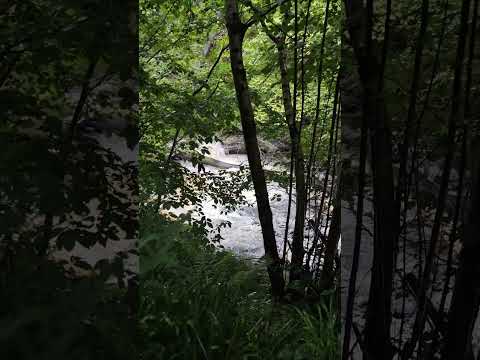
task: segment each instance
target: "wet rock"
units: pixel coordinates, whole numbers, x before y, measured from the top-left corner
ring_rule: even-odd
[[[233,135],[226,138],[222,141],[224,146],[225,153],[226,155],[235,154],[246,154],[246,151],[243,139],[244,138],[240,135]]]
[[[246,154],[246,151],[243,136],[241,135],[230,135],[222,140],[226,155],[237,154]],[[277,140],[271,142],[260,138],[258,138],[258,142],[260,150],[263,154],[272,154],[278,152],[284,152],[289,151],[289,145]]]

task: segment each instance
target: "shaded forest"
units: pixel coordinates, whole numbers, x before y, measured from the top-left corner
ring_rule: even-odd
[[[138,190],[136,156],[133,150],[138,140],[136,134],[138,100],[136,84],[136,47],[132,46],[138,39],[134,5],[121,1],[114,3],[99,1],[85,2],[8,1],[0,3],[0,144],[0,350],[0,357],[4,359],[100,359],[104,358],[131,359],[136,353],[134,341],[136,320],[135,315],[136,289],[135,240],[138,236],[138,219],[136,207]]]
[[[343,173],[350,182],[342,191],[342,252],[343,280],[347,289],[343,298],[344,308],[343,358],[395,359],[473,359],[478,357],[478,329],[476,323],[478,312],[477,279],[478,231],[477,191],[478,187],[477,144],[478,73],[474,70],[478,60],[478,20],[478,1],[373,2],[368,0],[365,6],[352,2],[345,2],[345,28],[341,63],[345,66],[341,82],[344,165]]]
[[[7,359],[263,359],[480,360],[480,261],[480,231],[479,52],[479,0],[364,1],[338,0],[141,0],[137,3],[89,0],[57,2],[46,0],[1,3],[0,8],[0,116],[0,356]]]

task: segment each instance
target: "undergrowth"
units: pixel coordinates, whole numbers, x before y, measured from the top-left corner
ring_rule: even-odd
[[[336,359],[339,355],[337,339],[339,332],[332,296],[327,295],[319,304],[296,306],[273,303],[269,294],[268,280],[263,266],[240,259],[225,251],[219,251],[210,246],[187,227],[178,223],[161,220],[143,219],[141,242],[141,268],[140,345],[142,359],[234,360],[239,359]]]

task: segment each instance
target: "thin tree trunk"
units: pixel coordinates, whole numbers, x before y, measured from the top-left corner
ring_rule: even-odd
[[[417,115],[416,107],[417,103],[417,96],[419,88],[421,73],[422,58],[428,21],[429,0],[422,0],[420,26],[416,44],[414,64],[409,96],[409,103],[403,141],[401,146],[400,163],[396,196],[396,213],[398,220],[398,226],[396,235],[395,250],[395,270],[397,262],[400,245],[400,237],[403,241],[402,248],[402,265],[403,277],[405,277],[406,261],[406,255],[407,231],[406,227],[408,202],[409,198],[409,188],[412,170],[407,174],[407,168],[409,157],[409,150],[411,142],[412,131]],[[403,294],[402,305],[402,314],[399,337],[399,344],[402,345],[403,332],[404,328],[405,318],[404,319],[406,300],[406,283],[402,280],[402,290]],[[415,141],[419,140],[415,137]],[[415,150],[417,145],[415,142]],[[403,209],[402,206],[402,199],[403,201]]]
[[[447,295],[449,291],[450,280],[453,269],[453,251],[455,242],[457,238],[457,231],[461,205],[462,201],[464,177],[465,172],[467,144],[466,137],[466,132],[464,128],[462,139],[462,145],[459,175],[453,220],[452,225],[452,229],[449,235],[449,244],[445,276],[444,286],[441,297],[439,308],[440,313],[443,313],[445,308]]]
[[[480,231],[480,219],[478,215],[480,211],[480,167],[476,160],[480,154],[479,147],[470,154],[472,179],[472,193],[469,213],[463,233],[463,247],[461,255],[459,268],[456,275],[456,280],[448,320],[445,353],[445,358],[449,360],[453,359],[457,360],[463,354],[462,359],[473,359],[472,344],[472,331],[478,314],[480,302],[480,287],[479,278],[480,268],[478,259],[480,255],[480,243],[477,238]],[[468,120],[470,116],[470,100],[472,65],[474,51],[477,20],[479,4],[479,0],[474,0],[472,23],[472,28],[470,37],[465,100],[465,113]],[[462,163],[466,163],[467,149],[468,123],[465,122],[462,157]]]
[[[247,155],[255,192],[260,222],[262,230],[265,253],[267,260],[267,267],[270,279],[273,296],[282,296],[284,288],[284,281],[281,270],[281,266],[276,243],[271,211],[263,166],[262,168],[260,153],[257,139],[255,119],[250,97],[246,73],[243,60],[243,41],[247,26],[241,22],[236,0],[225,0],[225,16],[229,39],[231,68],[234,81]]]
[[[315,116],[311,141],[309,158],[307,168],[307,183],[306,190],[308,194],[311,185],[310,182],[312,165],[314,161],[315,142],[317,141],[316,136],[320,111],[321,86],[322,82],[323,70],[323,61],[325,49],[325,43],[329,13],[330,0],[326,0],[325,13],[322,32],[322,36],[320,48],[319,61],[317,77],[317,88],[316,103]]]
[[[345,0],[348,26],[358,64],[358,68],[365,95],[364,116],[370,120],[371,139],[373,160],[372,164],[374,177],[373,185],[374,193],[375,226],[374,241],[374,254],[369,299],[367,309],[365,333],[365,359],[387,360],[392,358],[392,350],[390,340],[391,304],[393,269],[393,249],[395,237],[395,220],[391,133],[385,107],[382,91],[381,66],[378,62],[377,49],[372,40],[373,12],[373,2],[368,0],[366,10],[360,2]]]
[[[428,21],[428,16],[429,0],[423,0],[422,2],[420,27],[416,45],[414,65],[410,90],[409,94],[410,94],[407,118],[404,135],[403,143],[401,147],[400,165],[397,191],[396,198],[397,213],[400,221],[400,213],[402,198],[402,194],[406,195],[406,188],[408,153],[411,141],[411,131],[417,115],[416,106],[420,80],[423,50],[424,49],[425,37]],[[407,206],[408,198],[403,197],[404,209]],[[399,220],[399,230],[397,236],[400,236],[401,223]]]
[[[356,221],[354,247],[349,282],[347,298],[344,333],[342,356],[342,360],[347,360],[350,352],[350,343],[353,320],[353,309],[356,286],[356,280],[358,271],[360,250],[363,225],[364,192],[365,182],[365,172],[366,164],[368,128],[366,115],[363,114],[362,119],[359,169],[358,180],[358,193],[357,198]]]
[[[166,169],[170,163],[171,160],[175,152],[175,151],[180,133],[180,128],[177,128],[173,139],[172,145],[170,149],[169,154],[165,160],[163,168]],[[160,187],[161,186],[160,184],[157,191],[158,191],[157,197],[158,196],[156,204],[156,213],[158,213],[160,209],[161,205],[161,191],[162,191]]]
[[[390,359],[392,356],[390,344],[391,303],[393,268],[393,256],[395,237],[394,196],[392,159],[391,148],[391,134],[385,117],[383,100],[378,93],[373,92],[368,96],[377,108],[367,112],[370,119],[376,119],[372,131],[372,151],[375,156],[373,160],[374,186],[375,233],[374,246],[374,256],[369,299],[367,314],[365,344],[372,359]],[[367,90],[367,94],[371,91]]]
[[[335,91],[333,109],[333,114],[331,122],[329,141],[329,145],[327,159],[327,168],[322,189],[322,193],[318,212],[315,220],[314,233],[314,237],[310,248],[308,252],[307,259],[307,263],[309,263],[312,255],[318,243],[319,238],[319,234],[321,233],[322,214],[328,186],[328,180],[330,175],[331,167],[331,160],[334,146],[333,142],[336,125],[338,121],[337,111],[340,87],[340,77],[341,76],[337,75],[336,87]]]
[[[292,251],[290,275],[290,280],[299,280],[303,271],[304,247],[303,243],[304,239],[305,215],[306,200],[305,188],[304,159],[301,141],[301,129],[302,119],[298,127],[296,123],[298,79],[297,73],[298,55],[298,0],[294,0],[295,11],[294,46],[294,73],[293,106],[293,122],[290,126],[290,133],[292,140],[292,145],[295,149],[295,172],[296,194],[296,209],[295,224],[292,245]]]
[[[292,159],[294,168],[295,178],[296,198],[295,221],[292,245],[292,250],[290,276],[290,280],[295,280],[300,278],[303,269],[304,249],[303,241],[304,239],[305,217],[306,202],[305,179],[305,167],[303,150],[300,137],[301,133],[299,128],[296,123],[296,103],[295,99],[296,91],[296,79],[294,85],[294,94],[293,101],[290,86],[290,82],[288,76],[288,68],[287,64],[288,58],[285,40],[286,38],[285,34],[276,37],[272,34],[264,23],[262,24],[267,34],[276,46],[278,62],[280,73],[283,106],[288,126],[291,142]],[[289,216],[287,216],[286,231],[286,235],[288,238],[288,230]],[[287,23],[287,14],[284,14],[284,27]],[[291,198],[289,195],[289,208]],[[285,243],[289,240],[286,237]],[[294,60],[296,63],[296,56]]]
[[[332,285],[335,273],[334,272],[334,259],[337,252],[338,242],[340,238],[341,224],[341,200],[340,196],[341,182],[341,173],[337,175],[338,182],[336,191],[334,196],[332,218],[326,242],[324,261],[320,279],[320,283],[322,284],[322,288],[330,288]]]
[[[98,56],[94,56],[90,61],[82,86],[80,97],[76,107],[73,114],[71,122],[69,125],[66,140],[67,148],[73,140],[75,133],[76,127],[79,122],[81,118],[82,112],[90,91],[89,86],[90,81],[93,76],[98,60]]]
[[[480,252],[480,241],[478,241],[478,235],[480,231],[480,167],[477,162],[476,169],[472,169],[472,194],[469,215],[465,227],[463,241],[463,246],[460,258],[460,264],[456,276],[455,285],[448,320],[445,351],[443,359],[450,360],[469,360],[473,359],[471,342],[473,329],[478,313],[480,302],[480,264],[479,260]],[[477,150],[475,156],[480,156],[480,151]]]

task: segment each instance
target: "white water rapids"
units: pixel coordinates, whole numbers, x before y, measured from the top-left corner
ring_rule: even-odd
[[[235,211],[224,214],[224,207],[214,203],[210,198],[206,197],[202,204],[204,215],[211,220],[214,228],[225,221],[231,221],[231,227],[222,228],[221,233],[223,240],[219,243],[226,249],[247,258],[261,258],[264,254],[262,233],[260,225],[254,190],[250,189],[242,191],[248,204],[238,206]],[[279,254],[283,252],[285,230],[289,201],[288,190],[282,187],[277,182],[271,181],[267,183],[273,222]],[[222,143],[217,142],[210,144],[205,144],[209,151],[209,157],[233,166],[228,171],[238,171],[238,165],[248,166],[247,156],[243,154],[226,154]],[[295,220],[295,189],[293,189],[289,223],[289,239],[293,231]],[[264,156],[263,166],[265,170],[283,170],[276,163],[277,159],[265,160],[266,156]],[[198,170],[188,161],[182,159],[181,165],[193,172]],[[204,165],[206,172],[218,173],[218,169],[212,166]],[[176,215],[187,212],[191,208],[185,207],[175,211]],[[307,217],[313,217],[313,212],[307,211]],[[329,229],[321,228],[322,232]]]
[[[226,249],[243,256],[250,258],[261,258],[264,254],[262,234],[258,216],[258,212],[256,204],[254,189],[242,191],[248,204],[238,206],[236,210],[226,214],[222,212],[225,210],[224,206],[215,205],[211,198],[206,197],[202,204],[204,215],[211,220],[215,228],[223,221],[231,221],[231,227],[223,228],[221,234],[224,239],[220,242]],[[269,182],[267,186],[269,194],[273,220],[277,241],[277,246],[280,253],[282,252],[288,205],[288,192],[275,182]],[[206,145],[210,152],[209,156],[214,159],[233,165],[243,165],[248,166],[246,155],[240,154],[227,155],[223,146],[220,142]],[[181,161],[182,165],[194,173],[196,170],[189,161]],[[216,174],[219,170],[213,166],[205,165],[205,170]],[[289,228],[293,230],[294,222],[294,217],[290,216]],[[188,208],[177,209],[177,214],[188,211]],[[227,171],[238,171],[238,168],[233,166]],[[293,193],[292,198],[292,208],[294,207],[295,197]],[[266,165],[265,168],[272,169],[272,167]]]

